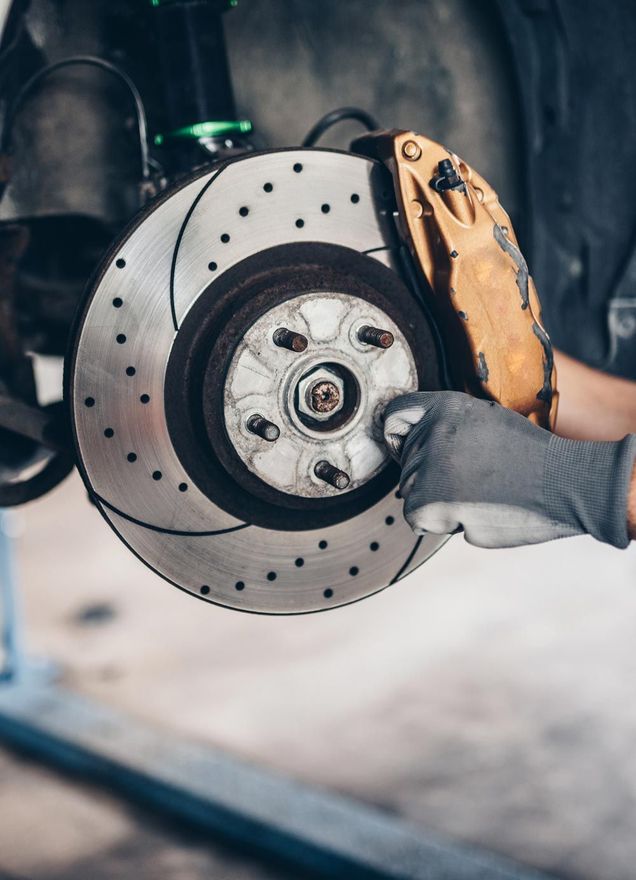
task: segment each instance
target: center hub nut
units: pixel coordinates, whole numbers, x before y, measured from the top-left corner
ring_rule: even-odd
[[[302,376],[298,384],[297,409],[301,416],[306,416],[313,420],[326,423],[342,411],[346,403],[345,394],[345,383],[342,375],[328,363],[318,365]]]
[[[337,386],[333,382],[327,381],[320,381],[311,387],[309,403],[312,409],[316,413],[331,413],[340,403],[340,392]]]

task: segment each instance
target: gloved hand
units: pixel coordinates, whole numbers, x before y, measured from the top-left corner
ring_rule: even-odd
[[[636,435],[629,435],[619,442],[586,442],[563,439],[529,422],[526,418],[493,402],[479,400],[458,392],[419,392],[397,398],[386,408],[384,425],[385,439],[392,454],[402,464],[401,490],[405,517],[416,533],[446,534],[463,530],[467,541],[481,547],[510,547],[588,533],[599,540],[621,548],[628,546],[627,499],[636,450]]]

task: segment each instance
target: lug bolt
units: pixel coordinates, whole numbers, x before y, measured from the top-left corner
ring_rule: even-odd
[[[280,437],[280,430],[277,425],[269,421],[259,414],[254,414],[248,418],[246,425],[250,432],[259,436],[263,439],[269,442],[274,442]]]
[[[273,335],[273,342],[279,347],[285,348],[297,353],[301,353],[305,351],[308,345],[308,340],[303,334],[295,332],[285,328],[277,328]]]
[[[358,330],[357,335],[359,341],[382,349],[389,349],[394,343],[394,335],[389,331],[384,330],[367,325],[365,325]]]
[[[339,490],[344,490],[349,486],[350,480],[349,475],[328,462],[323,460],[317,463],[314,469],[315,475],[320,479],[328,483]]]

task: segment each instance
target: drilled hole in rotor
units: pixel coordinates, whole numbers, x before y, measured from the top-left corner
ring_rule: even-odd
[[[136,368],[132,366],[128,366],[126,369],[126,375],[130,377],[134,376],[136,372]]]
[[[206,585],[204,585],[200,587],[200,593],[203,595],[208,595],[210,591],[210,587]]]
[[[395,520],[393,516],[387,516],[385,520],[386,525],[390,526],[390,525],[394,524]]]
[[[153,480],[158,481],[162,479],[162,472],[157,470],[152,473],[152,476]]]
[[[212,272],[216,271],[218,267],[216,262],[212,261],[208,263],[208,269]]]
[[[227,233],[223,233],[220,237],[221,242],[224,243],[228,243],[230,240],[230,235]]]
[[[117,268],[122,269],[126,266],[126,262],[124,258],[120,258],[116,260],[116,264],[115,264]]]
[[[125,335],[120,333],[116,336],[116,340],[118,344],[123,344],[126,342],[127,338]]]
[[[89,408],[93,407],[95,404],[95,399],[92,397],[87,397],[84,402],[85,406]]]
[[[273,571],[269,571],[267,575],[267,580],[271,582],[275,581],[277,577],[277,573]]]
[[[297,228],[301,228],[304,227],[305,224],[303,219],[299,218],[295,221],[295,224]]]
[[[273,184],[269,182],[266,182],[263,186],[263,190],[267,193],[271,193],[273,190]]]
[[[399,491],[399,490],[395,492],[395,498],[397,499],[401,499],[402,497]]]
[[[104,436],[109,439],[113,437],[115,433],[113,429],[109,427],[104,430]]]
[[[326,549],[328,546],[328,542],[325,540],[321,540],[318,545],[319,549]]]
[[[321,208],[322,214],[326,214],[330,212],[330,205],[326,203],[322,204]]]
[[[183,482],[179,484],[178,488],[180,492],[186,492],[188,489],[188,484]]]
[[[116,308],[120,308],[123,304],[123,300],[119,297],[115,297],[112,302],[112,305]]]
[[[324,590],[323,594],[326,599],[331,598],[333,595],[333,590],[330,588],[328,588]]]
[[[126,455],[128,462],[133,463],[137,460],[137,456],[134,452],[131,452]]]
[[[356,193],[351,194],[351,195],[350,199],[353,204],[357,204],[360,200],[360,196]]]
[[[370,549],[373,553],[374,552],[378,551],[380,546],[379,543],[374,541],[370,545]]]
[[[143,404],[148,404],[150,401],[150,395],[146,393],[145,393],[140,396],[140,402]]]
[[[356,566],[352,566],[349,570],[349,575],[352,576],[357,576],[359,572],[359,568]]]
[[[239,213],[241,217],[245,217],[248,216],[249,212],[249,208],[245,206],[243,206],[239,209]]]
[[[302,172],[304,166],[300,163],[294,163],[293,168],[294,172],[298,173]]]
[[[242,581],[237,581],[235,584],[235,589],[238,591],[243,591],[245,587],[245,583]]]
[[[296,559],[295,562],[296,567],[300,567],[299,568],[304,566],[304,559],[299,557],[299,558]]]

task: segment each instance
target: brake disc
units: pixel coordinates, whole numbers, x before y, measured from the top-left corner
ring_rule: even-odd
[[[401,579],[428,558],[446,540],[436,536],[415,537],[402,518],[397,466],[390,461],[382,440],[382,412],[387,402],[402,392],[440,387],[437,350],[426,315],[396,268],[391,183],[380,163],[358,156],[326,150],[281,150],[242,157],[191,180],[146,209],[113,248],[84,302],[67,365],[67,390],[80,468],[90,494],[113,529],[140,559],[171,583],[206,600],[238,609],[271,613],[309,612],[353,602]]]

